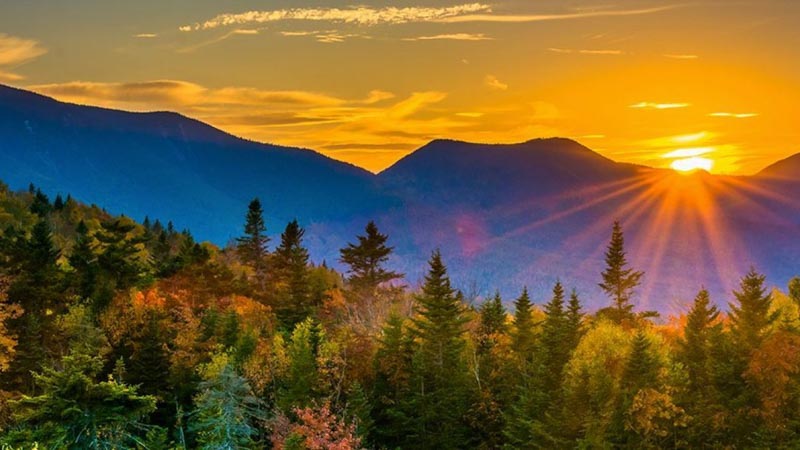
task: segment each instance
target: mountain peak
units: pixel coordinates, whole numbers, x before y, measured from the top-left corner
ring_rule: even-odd
[[[778,161],[770,165],[759,172],[756,176],[763,177],[795,179],[800,175],[800,153],[798,153]]]

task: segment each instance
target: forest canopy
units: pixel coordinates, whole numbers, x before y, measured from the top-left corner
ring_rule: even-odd
[[[689,309],[674,318],[636,308],[636,289],[647,274],[630,265],[621,222],[612,223],[597,290],[608,297],[607,307],[589,312],[568,280],[557,281],[545,298],[533,298],[526,288],[515,298],[472,298],[451,284],[445,255],[433,249],[420,288],[407,287],[402,274],[392,269],[392,240],[372,221],[341,250],[342,273],[309,258],[302,224],[292,221],[271,241],[259,198],[243,212],[242,235],[224,248],[196,242],[191,233],[147,217],[140,223],[60,195],[52,199],[34,186],[17,194],[0,184],[0,442],[4,448],[102,449],[275,449],[650,448],[796,448],[800,446],[800,278],[795,278],[784,291],[770,288],[764,275],[751,268],[728,298],[712,299],[701,285]]]

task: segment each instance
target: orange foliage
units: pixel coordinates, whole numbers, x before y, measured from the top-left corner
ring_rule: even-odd
[[[353,450],[361,448],[361,440],[355,433],[355,424],[347,424],[332,412],[327,402],[321,406],[313,408],[298,408],[293,411],[297,417],[297,423],[291,424],[285,416],[281,416],[276,420],[271,439],[274,448],[280,450],[285,448],[288,440],[298,440],[303,443],[303,448],[310,450]]]

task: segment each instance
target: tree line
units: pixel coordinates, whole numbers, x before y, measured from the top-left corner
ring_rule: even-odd
[[[592,313],[585,311],[578,293],[559,280],[547,298],[536,301],[525,288],[508,303],[498,293],[473,304],[451,283],[443,255],[432,251],[420,289],[405,287],[402,274],[392,270],[390,239],[372,222],[339,252],[344,273],[311,261],[304,243],[305,231],[296,220],[287,224],[274,246],[270,241],[259,199],[250,202],[241,236],[224,248],[196,242],[190,233],[146,218],[142,223],[58,195],[54,201],[35,187],[16,194],[0,184],[0,442],[5,448],[212,449],[265,448],[288,449],[433,448],[797,448],[800,444],[800,279],[795,278],[784,292],[768,289],[765,277],[754,269],[743,275],[723,312],[702,288],[688,310],[676,318],[656,320],[657,313],[637,310],[634,295],[645,274],[629,264],[621,224],[614,222],[597,288],[608,296],[608,306]]]

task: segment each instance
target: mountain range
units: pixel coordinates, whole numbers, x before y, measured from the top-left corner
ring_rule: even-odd
[[[510,299],[526,284],[541,302],[556,279],[576,288],[591,310],[606,304],[597,286],[603,265],[603,253],[614,219],[623,222],[630,263],[647,273],[637,298],[641,308],[670,312],[683,307],[702,285],[709,289],[717,302],[725,306],[738,279],[751,265],[768,275],[769,284],[782,286],[800,270],[800,153],[748,177],[714,175],[703,172],[683,175],[671,171],[615,162],[567,138],[537,139],[515,145],[486,145],[447,140],[434,140],[377,175],[312,151],[259,143],[235,137],[204,123],[170,112],[136,113],[64,103],[27,91],[0,85],[0,179],[16,190],[33,183],[49,194],[64,193],[140,220],[146,216],[190,229],[197,238],[224,245],[240,234],[248,201],[257,196],[262,200],[270,234],[276,235],[295,217],[307,230],[307,244],[315,261],[338,265],[338,249],[354,238],[369,220],[375,220],[397,250],[391,266],[405,272],[408,284],[416,284],[425,270],[425,262],[434,248],[442,250],[455,284],[471,297],[491,294],[495,289]]]

